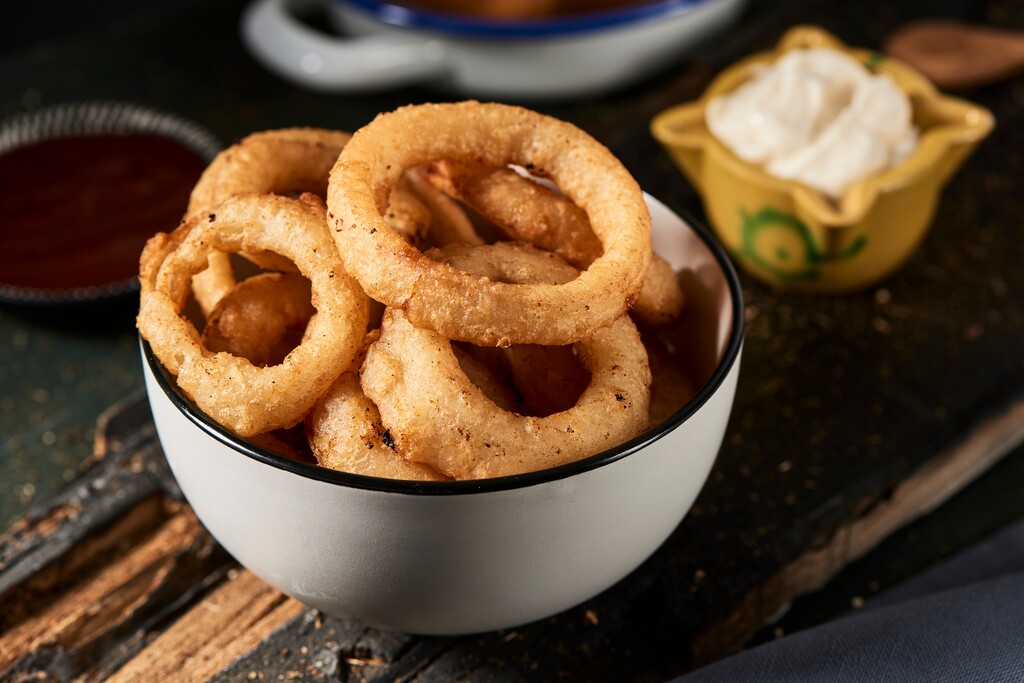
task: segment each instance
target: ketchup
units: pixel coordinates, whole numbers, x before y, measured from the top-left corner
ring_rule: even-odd
[[[207,164],[198,154],[173,139],[149,133],[130,133],[69,136],[44,140],[0,154],[0,284],[36,289],[59,290],[103,285],[125,281],[137,274],[139,255],[147,239],[158,231],[168,231],[177,226],[186,210],[191,190]]]

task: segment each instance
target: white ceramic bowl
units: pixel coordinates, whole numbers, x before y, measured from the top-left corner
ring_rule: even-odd
[[[743,334],[743,308],[738,280],[725,254],[706,229],[689,224],[649,197],[656,249],[681,271],[688,298],[684,356],[692,362],[691,375],[704,385],[693,400],[664,423],[619,447],[558,468],[513,477],[461,482],[404,482],[352,475],[291,461],[245,442],[213,422],[181,394],[144,342],[142,346],[146,384],[159,437],[179,486],[204,525],[239,562],[274,587],[330,615],[361,620],[371,626],[422,634],[461,634],[510,627],[543,618],[583,602],[620,580],[652,554],[682,520],[705,482],[723,438],[737,383]]]
[[[343,38],[327,36],[300,23],[289,10],[289,0],[253,0],[242,17],[242,36],[249,50],[265,66],[286,79],[310,89],[341,92],[379,90],[414,84],[429,84],[474,97],[506,97],[521,100],[553,100],[597,93],[633,81],[692,52],[736,20],[747,0],[655,0],[610,11],[532,21],[500,22],[415,10],[378,0],[319,0]]]

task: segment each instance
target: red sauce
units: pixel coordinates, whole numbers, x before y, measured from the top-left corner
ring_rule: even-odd
[[[147,239],[156,232],[174,229],[187,209],[189,195],[204,168],[205,160],[177,141],[159,135],[138,133],[71,136],[43,141],[0,153],[0,283],[21,287],[56,290],[103,285],[127,280],[138,272],[138,257]]]

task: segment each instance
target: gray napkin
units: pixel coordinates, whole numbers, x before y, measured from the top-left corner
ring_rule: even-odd
[[[676,679],[674,683],[732,683],[740,681],[803,683],[858,681],[913,683],[953,682],[1024,683],[1024,522],[1019,522],[869,602],[863,609],[818,627],[784,637],[723,660]]]

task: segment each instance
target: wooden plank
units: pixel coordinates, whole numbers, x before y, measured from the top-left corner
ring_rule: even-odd
[[[456,678],[494,677],[496,670],[514,676],[560,677],[589,670],[595,680],[619,680],[646,671],[651,678],[681,670],[687,657],[666,660],[664,643],[678,635],[679,625],[658,596],[666,588],[659,583],[657,558],[624,582],[585,605],[548,620],[519,629],[467,638],[423,638],[375,631],[350,622],[323,617],[280,595],[241,570],[240,577],[197,605],[124,665],[119,674],[126,680],[151,680],[169,670],[165,662],[174,661],[188,680],[237,680],[254,672],[258,677],[275,672],[316,677],[342,671],[358,680],[449,680]],[[948,462],[921,474],[937,486],[908,486],[892,496],[890,503],[866,512],[863,531],[852,532],[860,550],[904,518],[904,513],[925,510],[964,482],[1020,437],[1020,407],[976,430],[972,439],[939,460]],[[771,614],[777,605],[762,597],[736,609],[750,620],[729,636],[709,630],[694,641],[699,654],[719,651],[724,642],[738,643],[749,629]],[[819,558],[832,556],[825,550],[786,570],[785,596],[809,589],[820,577],[815,567],[836,568],[852,557],[849,553],[830,563]],[[78,601],[69,597],[52,606],[50,614]],[[153,544],[139,551],[145,557]]]
[[[14,525],[0,540],[0,679],[101,680],[139,650],[187,605],[223,578],[231,559],[202,528],[190,509],[183,505],[158,446],[145,397],[139,393],[112,407],[99,419],[95,452],[79,479]]]
[[[195,544],[202,532],[198,521],[190,511],[185,510],[171,518],[154,533],[112,563],[84,576],[68,590],[62,591],[55,600],[43,609],[35,611],[6,631],[0,639],[0,672],[6,670],[18,659],[35,650],[58,648],[67,652],[88,650],[99,638],[128,622],[166,580],[174,568],[176,558]]]
[[[0,636],[0,679],[37,677],[49,680],[102,680],[136,651],[186,604],[201,595],[225,573],[228,557],[204,530],[190,510],[175,503],[167,503],[176,512],[146,536],[133,538],[129,547],[104,554],[106,562],[85,572],[74,572],[58,583],[59,589],[45,598],[33,590],[18,590],[7,602],[22,619],[10,623]],[[115,525],[107,532],[114,536],[122,527]]]
[[[40,568],[25,580],[10,588],[0,597],[0,622],[5,629],[11,628],[32,613],[43,602],[75,582],[81,575],[87,575],[162,523],[168,515],[162,496],[155,495],[144,499],[129,509],[101,533],[83,539],[55,561]],[[53,513],[41,519],[41,524],[32,527],[33,533],[53,533],[65,518],[66,505],[54,507]]]
[[[700,666],[720,658],[725,650],[742,643],[772,616],[779,613],[795,598],[822,587],[845,566],[864,555],[899,528],[932,511],[972,481],[1024,440],[1024,400],[1013,405],[1002,414],[983,423],[962,443],[941,453],[895,489],[887,498],[874,505],[855,521],[840,528],[824,547],[806,553],[742,598],[728,613],[711,624],[692,640],[693,665]]]
[[[205,681],[236,659],[248,652],[274,630],[306,610],[301,603],[285,596],[245,570],[234,570],[229,577],[229,581],[196,605],[165,632],[109,679],[113,683],[147,683],[160,680]]]
[[[56,589],[62,577],[85,571],[99,558],[157,525],[167,516],[162,499],[180,500],[180,494],[160,452],[148,407],[142,394],[135,394],[112,406],[99,418],[93,456],[83,467],[83,473],[61,492],[28,513],[0,538],[0,630],[17,617],[5,600],[16,589],[26,590],[22,585],[31,578],[34,591],[45,593]],[[18,602],[26,603],[23,595]]]

